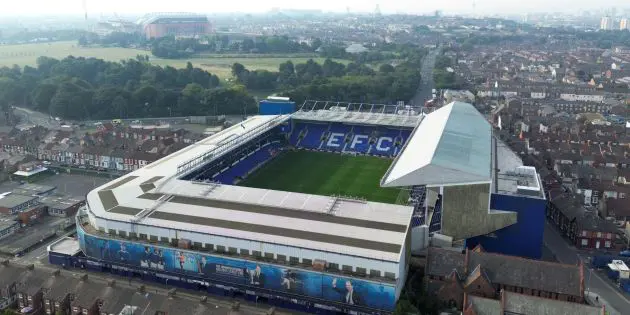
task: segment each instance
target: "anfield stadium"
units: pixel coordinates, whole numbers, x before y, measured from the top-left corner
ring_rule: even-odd
[[[194,37],[210,33],[211,31],[211,25],[206,15],[204,15],[193,13],[152,13],[146,15],[136,22],[140,27],[147,39],[153,39],[167,36],[186,37]]]
[[[85,206],[77,215],[77,231],[81,255],[73,258],[49,249],[49,259],[53,263],[121,274],[221,294],[227,294],[309,312],[326,313],[385,314],[392,313],[406,280],[411,254],[426,248],[431,235],[440,235],[501,250],[511,242],[523,242],[524,224],[536,225],[540,213],[532,201],[527,209],[503,209],[528,200],[544,200],[538,176],[493,137],[492,128],[472,105],[455,102],[429,113],[412,106],[345,104],[329,102],[306,102],[296,112],[288,101],[260,103],[261,113],[90,192]],[[529,242],[537,242],[536,227],[527,231]],[[502,196],[518,198],[509,203]]]

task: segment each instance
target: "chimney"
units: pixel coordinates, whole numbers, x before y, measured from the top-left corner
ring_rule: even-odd
[[[114,287],[116,282],[115,279],[108,279],[108,282],[107,283],[108,287]]]
[[[168,297],[170,297],[171,298],[176,296],[176,288],[173,288],[169,290],[168,293]]]

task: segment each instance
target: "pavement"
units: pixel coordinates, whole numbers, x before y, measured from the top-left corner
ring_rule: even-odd
[[[434,88],[433,75],[433,69],[435,64],[436,58],[439,53],[439,49],[436,49],[429,52],[424,58],[422,62],[421,75],[421,81],[418,89],[414,97],[410,101],[410,105],[423,106],[426,101],[432,98],[432,89]]]
[[[630,310],[630,301],[626,295],[617,287],[612,283],[606,277],[599,274],[590,267],[586,257],[579,255],[579,251],[568,243],[560,234],[556,228],[546,221],[544,235],[544,244],[555,256],[559,262],[567,264],[578,264],[580,261],[584,263],[585,271],[586,290],[590,295],[599,296],[600,303],[605,303],[606,309],[611,314],[622,314],[617,310]]]
[[[596,293],[587,291],[586,293],[585,291],[585,297],[588,304],[591,305],[600,307],[604,306],[606,311],[607,311],[606,315],[621,315],[621,313],[616,310],[610,308],[608,305],[610,305],[608,301],[603,297],[597,295]]]

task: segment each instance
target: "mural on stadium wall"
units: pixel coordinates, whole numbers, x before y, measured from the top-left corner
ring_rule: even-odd
[[[81,248],[87,256],[107,261],[162,271],[175,272],[198,276],[205,276],[211,279],[226,281],[232,283],[253,286],[276,291],[286,292],[334,301],[356,306],[361,306],[379,309],[393,310],[395,306],[395,287],[390,284],[384,284],[344,277],[336,277],[332,275],[250,261],[231,259],[171,248],[162,247],[119,240],[110,240],[102,239],[86,234],[79,228],[77,234]]]

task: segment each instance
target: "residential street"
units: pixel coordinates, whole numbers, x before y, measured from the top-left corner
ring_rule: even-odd
[[[421,82],[417,92],[414,96],[412,100],[410,100],[410,104],[417,106],[421,106],[424,105],[424,102],[432,98],[432,89],[434,88],[433,77],[433,70],[436,59],[440,49],[434,49],[424,58],[422,62],[421,77]]]
[[[630,302],[619,289],[615,288],[607,279],[603,279],[596,271],[590,269],[590,265],[588,261],[588,257],[585,258],[580,256],[575,248],[571,248],[569,244],[552,225],[546,222],[545,226],[544,239],[545,246],[554,253],[558,261],[567,264],[577,264],[581,259],[584,263],[585,269],[585,283],[586,291],[592,294],[598,295],[610,305],[606,305],[606,309],[611,315],[618,314],[622,314],[617,310],[630,310]]]

